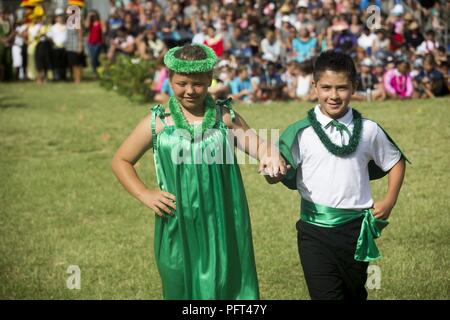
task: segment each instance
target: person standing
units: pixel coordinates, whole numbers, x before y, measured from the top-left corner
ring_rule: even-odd
[[[97,69],[100,65],[99,58],[101,51],[103,47],[103,30],[105,29],[99,15],[97,11],[94,10],[89,13],[85,22],[85,27],[88,31],[87,47],[89,52],[91,65],[95,80],[97,77]]]
[[[64,17],[64,13],[63,9],[59,8],[55,12],[55,22],[50,28],[48,35],[53,44],[52,49],[52,60],[53,76],[53,80],[58,81],[66,81],[67,61],[67,55],[65,47],[67,40],[67,29]]]

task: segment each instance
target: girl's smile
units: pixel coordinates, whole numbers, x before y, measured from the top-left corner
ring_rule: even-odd
[[[208,73],[188,74],[190,75],[183,74],[173,73],[170,78],[170,84],[173,90],[175,96],[180,102],[182,106],[190,111],[203,111],[203,107],[204,101],[208,93],[208,88],[211,84],[212,78],[212,73]]]

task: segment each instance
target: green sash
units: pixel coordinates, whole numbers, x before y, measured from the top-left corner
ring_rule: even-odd
[[[322,227],[335,227],[346,223],[356,219],[364,215],[360,232],[357,242],[354,258],[355,260],[367,262],[375,260],[381,257],[381,255],[376,245],[374,240],[381,236],[381,230],[388,225],[388,221],[375,218],[370,209],[358,210],[341,209],[329,207],[313,203],[302,198],[301,207],[301,220]]]

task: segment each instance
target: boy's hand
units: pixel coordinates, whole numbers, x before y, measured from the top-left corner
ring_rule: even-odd
[[[263,175],[268,175],[271,177],[281,177],[285,175],[286,175],[287,171],[290,167],[291,166],[287,166],[285,160],[280,156],[278,152],[271,156],[266,155],[261,158],[258,170],[258,174],[259,173]]]
[[[395,202],[388,199],[383,199],[385,200],[379,201],[374,203],[373,208],[373,216],[378,219],[387,220],[389,217],[392,210],[395,205]]]
[[[167,214],[172,215],[172,209],[176,211],[176,206],[175,202],[176,200],[175,196],[168,192],[162,191],[158,189],[150,190],[146,189],[138,198],[142,203],[153,210],[159,217],[163,217],[164,213]]]

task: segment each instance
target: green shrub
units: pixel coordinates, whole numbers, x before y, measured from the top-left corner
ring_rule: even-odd
[[[101,58],[101,66],[98,70],[101,86],[108,90],[113,90],[128,97],[134,102],[142,103],[151,100],[153,96],[149,83],[147,80],[152,78],[155,71],[155,61],[147,61],[139,58],[122,55],[118,55],[113,62],[108,60],[105,56]]]

